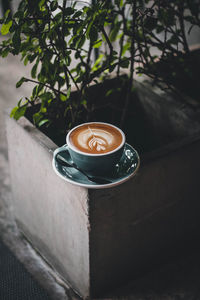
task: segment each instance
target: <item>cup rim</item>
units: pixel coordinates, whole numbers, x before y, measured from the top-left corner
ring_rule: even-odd
[[[94,122],[90,122],[82,123],[76,126],[69,131],[66,137],[66,142],[69,148],[71,148],[73,151],[86,156],[93,156],[91,157],[100,156],[104,156],[109,155],[117,151],[124,146],[126,140],[124,132],[121,129],[114,125],[109,123],[103,122],[98,122],[92,121]],[[122,137],[122,141],[120,145],[118,147],[111,151],[104,153],[99,153],[101,154],[95,153],[89,153],[76,149],[70,142],[69,138],[71,133],[76,129],[81,126],[85,125],[94,124],[104,124],[112,127],[118,130],[120,133]]]

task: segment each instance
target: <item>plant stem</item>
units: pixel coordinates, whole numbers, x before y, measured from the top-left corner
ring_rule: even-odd
[[[63,43],[65,46],[65,41],[64,26],[64,21],[65,23],[64,14],[64,9],[65,11],[67,1],[65,0],[63,1],[62,14],[62,37]],[[68,89],[70,84],[69,82],[68,75],[67,71],[65,67],[63,67],[63,69],[65,76],[65,80],[67,88]],[[65,57],[63,54],[63,58],[65,59]]]
[[[107,66],[99,68],[97,71],[95,71],[90,75],[89,80],[90,82],[97,77],[109,67]],[[128,61],[126,60],[131,60],[131,57],[127,57],[129,58],[125,58],[119,61],[116,61],[118,62],[112,64],[113,67],[118,65],[121,61],[121,63]]]
[[[124,123],[128,107],[131,95],[133,82],[134,73],[135,55],[135,36],[136,18],[136,0],[134,0],[132,4],[132,20],[131,29],[132,33],[131,42],[131,47],[130,51],[131,55],[130,72],[130,75],[128,83],[126,98],[125,103],[123,110],[122,115],[120,122],[121,129],[124,125]]]
[[[66,46],[64,33],[63,29],[60,36],[60,34],[59,30],[57,30],[58,38],[59,39],[61,46],[62,44],[62,48],[61,50],[63,58],[65,62],[64,66],[63,64],[63,69],[66,77],[66,81],[68,77],[68,74],[74,84],[78,92],[80,92],[80,91],[79,87],[74,78],[71,72],[67,66],[66,63],[66,61],[65,56],[66,58],[65,51],[65,46]],[[63,14],[62,21],[62,28],[64,27],[64,8],[65,10],[67,0],[64,0],[63,3],[63,7],[59,8],[61,9]]]
[[[81,90],[81,94],[83,94],[84,89],[86,85],[90,82],[89,80],[90,68],[91,70],[90,65],[92,51],[93,47],[92,49],[92,44],[90,41],[89,48],[87,56],[87,60],[85,64],[84,62],[85,70],[85,74],[84,78],[85,77],[82,83]],[[82,60],[81,56],[80,54],[80,59]],[[83,61],[82,62],[83,64]]]
[[[101,29],[104,36],[108,45],[110,50],[109,59],[110,60],[111,60],[113,51],[113,47],[111,41],[110,41],[108,36],[103,26],[102,29]]]
[[[178,15],[180,27],[182,35],[184,49],[186,53],[189,53],[189,49],[185,33],[185,26],[183,17],[184,9],[183,4],[182,2],[179,6],[179,13]]]
[[[58,90],[58,89],[55,88],[50,85],[49,85],[45,83],[43,83],[39,81],[24,77],[25,80],[33,83],[40,84],[52,90],[56,93],[60,93],[64,95],[65,97],[66,95],[67,94],[63,92]]]
[[[119,63],[117,69],[117,77],[119,77],[120,73],[120,60],[122,56],[123,47],[124,41],[124,33],[120,39],[120,44],[119,59]],[[123,23],[123,31],[125,29],[125,25]]]

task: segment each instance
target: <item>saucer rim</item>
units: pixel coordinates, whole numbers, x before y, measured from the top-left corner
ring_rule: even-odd
[[[138,161],[136,168],[131,174],[126,177],[122,179],[111,183],[103,184],[88,184],[80,183],[70,179],[70,178],[63,176],[57,169],[55,165],[56,159],[55,161],[55,157],[53,157],[52,164],[53,169],[58,176],[64,180],[74,185],[84,187],[90,189],[102,189],[111,188],[119,185],[127,181],[134,176],[137,172],[140,166],[140,157],[136,149],[134,148],[129,144],[125,142],[125,146],[127,145],[133,149],[133,150],[136,154]],[[62,145],[64,146],[58,147],[59,148],[63,147],[67,144]],[[56,148],[55,150],[57,150]]]

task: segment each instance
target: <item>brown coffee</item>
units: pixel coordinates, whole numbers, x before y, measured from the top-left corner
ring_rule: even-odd
[[[107,125],[109,124],[97,123],[91,123],[89,124],[84,124],[73,130],[70,135],[69,140],[72,145],[78,150],[86,153],[95,154],[100,154],[109,152],[117,148],[121,144],[123,139],[122,135],[119,130],[118,130],[114,127]]]

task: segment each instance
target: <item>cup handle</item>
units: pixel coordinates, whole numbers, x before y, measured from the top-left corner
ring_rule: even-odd
[[[58,148],[54,151],[53,156],[54,160],[56,160],[57,155],[63,152],[66,152],[68,149],[68,145],[67,144],[63,146]]]

